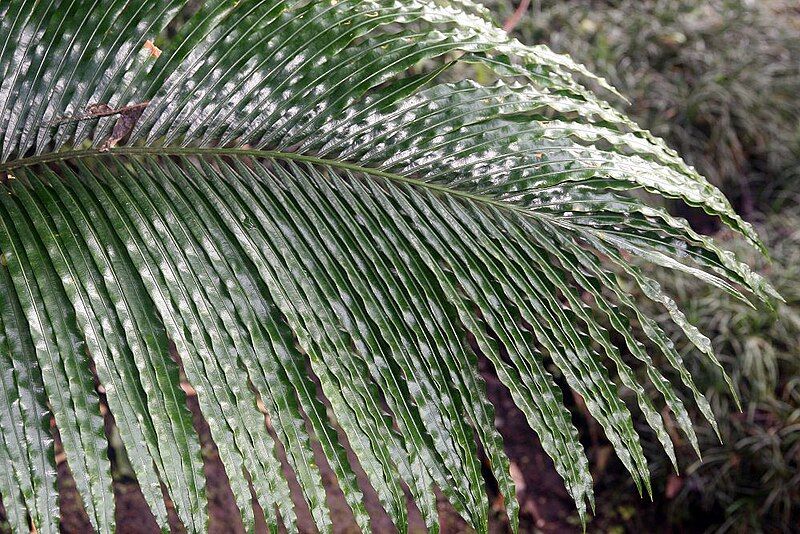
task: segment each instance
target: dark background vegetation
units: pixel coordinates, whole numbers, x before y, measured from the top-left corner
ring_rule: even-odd
[[[800,208],[800,3],[793,0],[532,0],[526,14],[513,26],[513,33],[525,43],[545,43],[558,52],[567,53],[606,79],[630,99],[630,105],[616,103],[642,125],[657,134],[724,191],[744,217],[756,224],[772,255],[772,263],[763,262],[744,243],[723,232],[716,237],[768,276],[787,301],[774,312],[752,309],[720,292],[672,273],[658,277],[693,323],[709,336],[726,369],[731,373],[743,403],[740,413],[719,373],[701,360],[675,331],[673,336],[718,414],[722,443],[696,413],[704,461],[675,433],[681,476],[675,474],[652,436],[642,427],[653,468],[654,500],[640,499],[619,463],[608,455],[608,446],[586,417],[583,424],[595,473],[598,509],[588,530],[606,532],[797,532],[800,526]],[[570,530],[568,518],[543,516],[550,507],[550,488],[540,492],[542,471],[523,470],[526,489],[522,496],[524,511],[536,518],[538,509],[542,531]],[[518,0],[485,0],[498,19],[512,25]],[[702,231],[719,232],[702,214],[676,206],[672,207]]]
[[[800,4],[793,0],[531,0],[522,17],[515,18],[518,0],[484,0],[500,22],[508,22],[517,38],[527,43],[547,43],[557,52],[567,53],[607,79],[632,101],[614,103],[665,140],[727,194],[746,218],[757,225],[772,254],[772,263],[766,262],[736,238],[723,232],[716,237],[766,274],[786,299],[774,312],[749,307],[695,281],[653,273],[672,293],[691,321],[710,337],[723,363],[733,377],[743,402],[739,412],[718,371],[703,361],[675,331],[673,336],[719,417],[721,442],[696,413],[703,458],[700,462],[682,436],[673,431],[681,473],[675,474],[649,429],[641,427],[652,468],[654,499],[640,497],[599,430],[586,413],[580,398],[570,400],[590,458],[596,485],[597,509],[587,528],[591,532],[796,532],[800,523],[800,206]],[[497,425],[504,437],[521,501],[521,532],[581,532],[577,514],[559,478],[524,419],[486,362],[481,362],[491,398],[497,407]],[[213,444],[195,403],[193,411],[203,444],[213,533],[241,532],[241,522]],[[117,447],[113,451],[118,530],[127,533],[154,532],[158,529]],[[62,496],[62,532],[89,532],[89,527],[64,460],[57,450]],[[339,533],[356,528],[334,483],[327,487]],[[493,509],[492,532],[507,532],[502,506],[489,480],[487,486]],[[466,528],[446,502],[441,501],[442,532],[463,532]],[[392,527],[368,492],[367,504],[379,533]],[[675,207],[702,231],[719,232],[702,214]],[[300,512],[301,526],[312,531],[311,521]]]

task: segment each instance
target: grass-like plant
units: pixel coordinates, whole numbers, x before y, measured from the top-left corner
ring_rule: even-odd
[[[768,212],[785,201],[784,192],[796,195],[800,157],[800,109],[794,96],[800,92],[800,12],[795,1],[773,0],[754,2],[744,0],[541,0],[532,2],[527,15],[517,21],[513,31],[525,42],[547,43],[556,52],[566,53],[606,78],[631,100],[630,112],[639,124],[660,136],[745,211]],[[500,18],[509,19],[518,2],[509,0],[483,0]]]
[[[732,235],[725,236],[727,247],[770,272],[770,278],[785,300],[771,314],[751,307],[691,278],[652,273],[683,307],[688,318],[709,335],[723,365],[728,370],[743,401],[743,410],[737,414],[720,373],[701,360],[687,357],[688,366],[716,412],[731,414],[718,422],[720,439],[709,426],[697,430],[703,457],[701,462],[686,443],[676,448],[679,462],[687,467],[681,479],[673,478],[672,502],[668,508],[670,519],[677,528],[705,528],[719,532],[787,532],[800,522],[800,369],[800,221],[797,208],[790,208],[758,225],[770,250],[773,262],[766,264],[743,242]],[[668,487],[665,481],[672,469],[667,462],[656,461],[653,474],[660,487]],[[684,341],[677,329],[668,328],[679,352],[691,356],[694,347]]]
[[[679,219],[643,201],[637,190],[683,201],[718,218],[763,251],[755,231],[733,211],[724,196],[672,151],[583,86],[588,71],[543,46],[524,46],[495,27],[486,11],[467,0],[209,1],[181,17],[170,40],[157,38],[183,6],[181,0],[9,0],[0,4],[0,170],[4,184],[0,202],[0,380],[0,491],[15,530],[57,531],[58,512],[50,421],[54,418],[67,460],[94,529],[114,529],[110,470],[98,392],[101,386],[146,500],[162,528],[167,526],[165,492],[188,531],[203,531],[207,525],[202,459],[169,346],[173,342],[218,449],[246,527],[254,526],[253,494],[272,529],[296,530],[295,506],[307,506],[320,531],[330,530],[325,493],[310,443],[317,440],[361,529],[371,527],[359,487],[335,428],[341,429],[381,503],[401,531],[407,526],[406,487],[430,529],[436,529],[435,486],[478,531],[486,531],[488,511],[478,453],[479,442],[515,525],[517,508],[509,467],[468,339],[473,337],[543,442],[582,516],[593,498],[589,465],[549,365],[583,398],[641,491],[650,491],[649,472],[633,420],[609,368],[635,394],[639,408],[673,462],[674,448],[657,408],[599,320],[602,315],[657,389],[691,444],[698,442],[685,404],[640,341],[649,338],[679,375],[705,418],[715,416],[663,329],[631,297],[607,265],[617,265],[714,362],[710,344],[652,279],[631,263],[631,256],[691,274],[744,300],[743,289],[766,301],[778,296],[760,276]],[[469,80],[440,83],[442,73],[456,64],[480,64],[498,77],[490,86]],[[298,481],[304,503],[292,501],[286,473]],[[317,380],[330,410],[317,395]]]

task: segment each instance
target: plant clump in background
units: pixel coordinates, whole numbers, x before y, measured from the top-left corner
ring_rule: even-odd
[[[658,135],[726,193],[748,217],[755,211],[768,211],[790,201],[797,192],[797,182],[800,177],[800,106],[796,105],[800,87],[800,5],[787,0],[581,0],[533,0],[529,14],[521,18],[512,31],[525,43],[545,43],[557,52],[566,53],[604,77],[632,102],[625,109],[640,125]],[[507,0],[487,0],[483,2],[502,20],[510,20],[518,3]]]
[[[724,246],[760,267],[786,300],[771,313],[755,309],[727,294],[673,273],[661,277],[651,271],[693,324],[709,336],[726,370],[730,372],[743,404],[740,413],[718,369],[704,364],[675,330],[670,334],[716,412],[734,414],[719,421],[720,440],[709,424],[698,430],[702,462],[687,443],[678,441],[678,462],[689,471],[679,478],[664,457],[656,453],[658,442],[651,436],[656,504],[650,505],[620,495],[619,484],[627,484],[609,464],[598,483],[601,506],[592,525],[610,530],[648,528],[657,523],[666,529],[748,532],[788,532],[800,522],[800,295],[800,211],[797,206],[800,167],[800,9],[795,2],[780,0],[751,1],[743,0],[532,0],[528,14],[518,19],[512,31],[522,42],[546,44],[558,52],[566,53],[609,81],[631,100],[630,105],[618,101],[617,107],[631,114],[639,124],[662,137],[725,192],[748,219],[758,222],[759,233],[766,238],[773,262],[759,262],[741,241],[722,231],[718,236]],[[506,0],[485,0],[500,21],[510,21],[519,3]],[[709,220],[696,211],[681,212],[694,225],[708,229]],[[595,460],[602,457],[606,443],[593,444]]]
[[[727,247],[761,265],[785,300],[771,313],[756,309],[717,290],[710,289],[683,276],[656,276],[682,307],[690,321],[710,337],[724,367],[731,375],[743,404],[740,413],[718,370],[704,364],[681,339],[678,331],[671,332],[692,373],[716,412],[732,414],[719,420],[719,438],[708,425],[698,431],[703,460],[699,460],[688,444],[678,445],[677,450],[680,465],[688,466],[683,477],[672,474],[670,465],[655,458],[655,486],[663,488],[665,500],[673,500],[666,508],[675,523],[723,531],[770,532],[788,532],[800,522],[800,353],[800,211],[794,208],[770,216],[759,228],[761,235],[767,236],[772,258],[772,263],[760,262],[739,239],[727,235]]]

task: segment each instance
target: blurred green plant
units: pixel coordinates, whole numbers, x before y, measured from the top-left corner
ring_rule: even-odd
[[[545,43],[558,52],[566,53],[606,78],[632,100],[627,110],[639,123],[665,139],[734,200],[745,213],[774,211],[796,192],[800,176],[800,106],[796,103],[800,90],[800,4],[791,0],[574,0],[532,0],[530,11],[514,26],[514,33],[525,43]],[[501,21],[509,20],[519,2],[508,0],[484,0]]]
[[[682,276],[657,276],[665,289],[672,293],[690,321],[709,336],[725,368],[731,375],[744,403],[739,414],[718,369],[703,364],[677,330],[671,333],[678,349],[717,413],[734,414],[719,421],[720,441],[708,425],[698,430],[703,458],[700,462],[686,442],[677,448],[679,464],[690,467],[682,478],[674,476],[666,459],[656,462],[654,487],[660,487],[673,499],[669,511],[672,523],[696,526],[699,518],[711,532],[789,532],[800,523],[800,210],[792,209],[771,217],[759,228],[773,254],[772,264],[765,265],[739,239],[724,235],[729,249],[761,266],[786,300],[771,313],[755,309],[741,301]]]
[[[631,99],[630,107],[620,103],[638,122],[663,138],[729,195],[748,216],[764,219],[760,228],[774,257],[771,265],[761,261],[744,243],[730,235],[721,235],[730,250],[760,267],[787,301],[771,313],[755,309],[729,295],[684,276],[664,275],[648,270],[674,298],[692,323],[709,336],[744,403],[740,414],[718,369],[704,364],[677,329],[670,333],[716,413],[734,413],[719,422],[720,439],[708,424],[699,431],[703,461],[675,431],[679,463],[688,467],[687,474],[677,478],[653,436],[654,484],[672,503],[665,509],[674,528],[726,532],[789,532],[800,523],[800,211],[797,207],[800,156],[800,4],[782,0],[533,0],[527,14],[512,28],[515,35],[525,43],[545,43],[558,52],[566,53],[607,79]],[[484,0],[500,21],[511,21],[519,1]],[[693,211],[689,218],[696,224],[699,218]]]

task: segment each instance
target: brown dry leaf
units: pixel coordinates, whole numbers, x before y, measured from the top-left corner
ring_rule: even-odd
[[[676,497],[682,488],[684,484],[684,482],[682,478],[674,474],[670,474],[667,480],[665,492],[666,499],[672,499]]]
[[[124,107],[114,111],[120,115],[116,122],[112,131],[111,137],[103,143],[100,150],[107,150],[117,145],[129,135],[133,130],[137,122],[143,113],[149,101]]]
[[[186,381],[181,381],[180,386],[181,388],[188,397],[192,397],[197,395],[196,390]]]
[[[147,39],[144,44],[144,48],[150,51],[151,56],[157,58],[161,55],[162,51],[152,42],[154,41]]]
[[[523,474],[521,470],[515,462],[511,461],[510,464],[510,474],[516,488],[516,492],[518,497],[524,493],[526,486]]]
[[[612,456],[613,450],[611,446],[606,445],[604,446],[596,447],[594,453],[595,463],[595,467],[592,472],[592,476],[594,483],[598,483],[605,471]]]

